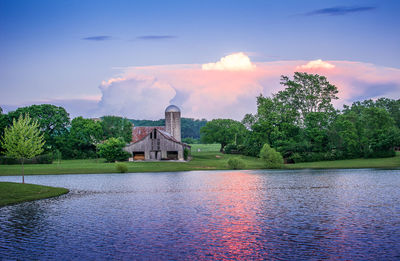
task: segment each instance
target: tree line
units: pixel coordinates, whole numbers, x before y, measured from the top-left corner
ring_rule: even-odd
[[[207,121],[206,119],[200,119],[186,118],[182,117],[181,120],[181,136],[184,142],[192,144],[193,143],[197,143],[200,139],[200,129],[204,126],[206,125]],[[130,119],[130,120],[134,125],[135,126],[165,126],[165,119],[155,120],[140,120]]]
[[[292,163],[299,162],[356,158],[387,157],[395,155],[395,148],[400,146],[400,99],[396,100],[385,98],[370,100],[358,101],[349,106],[345,105],[341,111],[334,108],[332,101],[337,99],[338,88],[321,75],[296,72],[292,80],[286,76],[281,76],[281,84],[286,88],[274,94],[270,97],[266,97],[260,94],[257,98],[257,112],[253,114],[246,114],[241,122],[228,119],[216,119],[209,122],[201,130],[203,142],[216,142],[221,144],[221,151],[228,153],[239,153],[251,156],[260,156],[260,152],[265,144],[279,152],[286,161]]]
[[[43,134],[44,139],[43,154],[63,155],[61,157],[67,159],[90,158],[96,158],[98,145],[111,138],[120,139],[123,144],[130,142],[132,137],[132,124],[128,119],[116,116],[105,116],[100,119],[87,119],[82,117],[78,117],[71,120],[68,113],[64,108],[48,104],[34,105],[20,108],[7,114],[3,114],[0,108],[0,137],[3,137],[5,129],[21,116],[28,115],[38,124],[38,128]],[[4,146],[0,144],[0,154],[5,151]]]

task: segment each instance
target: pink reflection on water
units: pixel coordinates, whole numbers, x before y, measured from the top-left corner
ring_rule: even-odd
[[[262,240],[260,240],[261,230],[261,225],[256,218],[260,205],[260,197],[255,196],[260,192],[257,191],[258,177],[244,172],[226,172],[220,179],[211,181],[218,184],[209,184],[224,189],[211,194],[214,198],[208,200],[212,203],[208,205],[210,214],[208,226],[201,232],[211,239],[211,244],[205,249],[206,256],[203,258],[227,259],[236,258],[243,259],[251,257],[253,261],[255,256],[259,258],[266,257],[266,251],[260,251],[263,246]]]

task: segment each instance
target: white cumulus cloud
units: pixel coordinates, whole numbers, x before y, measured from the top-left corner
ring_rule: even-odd
[[[249,57],[245,54],[241,52],[237,53],[234,53],[221,58],[220,61],[219,61],[215,63],[211,63],[203,64],[202,67],[203,70],[219,70],[219,71],[223,70],[230,71],[251,70],[255,68],[256,67],[251,61]]]
[[[319,59],[311,61],[306,64],[299,66],[297,66],[297,69],[331,69],[335,68],[335,65],[329,63],[321,60],[322,59]]]

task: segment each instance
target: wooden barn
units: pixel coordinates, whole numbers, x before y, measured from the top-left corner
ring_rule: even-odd
[[[124,150],[132,154],[132,160],[184,160],[184,156],[183,153],[185,148],[190,150],[190,146],[180,141],[181,134],[180,121],[180,112],[179,108],[173,105],[169,105],[165,111],[166,119],[166,126],[147,127],[134,127],[132,131],[132,142],[125,147]],[[170,130],[174,135],[166,131]]]

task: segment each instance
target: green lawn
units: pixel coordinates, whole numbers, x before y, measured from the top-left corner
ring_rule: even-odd
[[[55,187],[44,186],[31,184],[27,184],[7,182],[0,182],[0,207],[7,205],[19,203],[27,201],[31,201],[39,199],[49,198],[59,196],[68,193],[69,191],[68,189]]]
[[[128,168],[128,172],[159,172],[201,170],[220,170],[229,169],[227,163],[228,159],[234,157],[239,157],[246,163],[246,169],[263,169],[263,162],[257,158],[238,155],[229,155],[219,153],[219,144],[192,144],[192,160],[188,162],[168,162],[164,161],[158,162],[125,162]],[[25,165],[25,174],[75,174],[98,173],[116,173],[115,163],[107,163],[102,159],[97,160],[93,159],[87,159],[85,160],[62,160],[60,164],[55,163],[51,164],[37,164]],[[400,168],[400,156],[398,153],[396,157],[376,159],[358,159],[331,161],[326,161],[305,163],[291,164],[284,165],[284,168],[289,169],[322,168]],[[17,165],[0,165],[0,176],[11,175],[21,175],[21,166]]]

